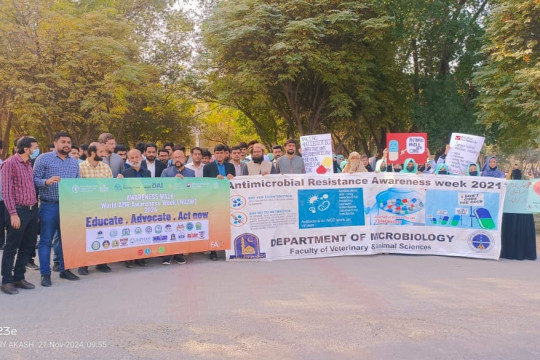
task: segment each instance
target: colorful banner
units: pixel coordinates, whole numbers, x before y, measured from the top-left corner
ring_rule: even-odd
[[[458,133],[453,133],[450,142],[450,149],[445,160],[445,164],[448,165],[452,174],[463,175],[468,175],[468,166],[472,163],[477,163],[478,157],[484,142],[484,137]]]
[[[424,175],[357,173],[358,174],[264,176],[234,178],[231,182],[231,248],[227,253],[227,260],[275,260],[350,255],[369,255],[383,253],[426,254],[498,259],[500,254],[500,228],[506,183],[504,179]]]
[[[528,198],[530,181],[526,180],[507,180],[506,196],[505,197],[503,211],[504,213],[525,214],[530,214],[531,212],[527,205],[527,200]]]
[[[320,174],[333,173],[333,164],[332,145],[331,134],[322,134],[318,135],[300,136],[302,155],[304,162],[306,173],[315,173]]]
[[[534,213],[540,213],[540,180],[536,179],[531,179],[530,182],[529,191],[527,201],[527,206],[530,211]]]
[[[403,164],[407,158],[413,158],[418,164],[423,164],[427,162],[427,133],[388,133],[386,137],[387,141],[388,157],[388,164]]]
[[[59,184],[61,229],[64,259],[67,268],[182,253],[198,252],[210,250],[224,250],[230,248],[230,226],[228,218],[229,181],[210,178],[130,178],[128,179],[63,179]]]

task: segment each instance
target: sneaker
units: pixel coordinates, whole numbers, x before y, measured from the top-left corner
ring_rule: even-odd
[[[74,274],[69,270],[65,270],[64,272],[60,272],[60,278],[70,280],[77,280],[81,279],[76,275]]]
[[[101,272],[108,273],[112,271],[110,267],[106,264],[99,264],[101,265],[96,265],[96,270],[100,271]]]
[[[182,255],[176,255],[178,256],[174,256],[173,258],[175,262],[181,265],[186,264],[186,260],[184,259]]]
[[[35,263],[34,259],[30,259],[26,265],[27,268],[30,269],[35,270],[39,270],[39,266],[35,264]]]
[[[57,262],[55,262],[52,268],[52,271],[57,272],[61,271],[60,270],[60,264]]]
[[[163,257],[162,264],[163,265],[170,265],[171,263],[171,257]]]

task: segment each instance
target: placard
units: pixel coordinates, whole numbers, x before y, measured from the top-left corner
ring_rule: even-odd
[[[302,158],[304,162],[306,173],[313,173],[320,174],[333,173],[333,166],[332,143],[331,134],[320,134],[318,135],[301,136],[300,138],[302,151]]]
[[[484,142],[484,137],[458,133],[453,133],[450,142],[450,149],[446,157],[445,162],[452,174],[461,175],[468,175],[468,166],[472,163],[477,163],[478,157]],[[480,172],[482,169],[476,169]]]
[[[427,150],[428,146],[426,133],[387,133],[388,164],[403,164],[407,158],[411,158],[419,164],[423,164],[427,162]]]

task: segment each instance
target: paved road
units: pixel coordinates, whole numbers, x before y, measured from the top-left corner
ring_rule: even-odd
[[[200,253],[187,257],[188,264],[164,266],[155,258],[147,268],[128,269],[119,264],[112,264],[113,274],[104,274],[93,271],[79,282],[70,282],[53,275],[53,287],[22,291],[16,296],[0,295],[0,326],[15,329],[18,335],[0,335],[0,359],[193,359],[491,359],[540,359],[540,263],[535,261],[496,261],[430,256],[404,256],[396,255],[334,258],[252,263],[211,262]],[[27,280],[39,284],[38,271],[30,271]]]

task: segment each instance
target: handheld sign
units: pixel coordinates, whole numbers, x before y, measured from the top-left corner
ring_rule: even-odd
[[[446,157],[445,162],[452,174],[461,175],[468,175],[467,171],[469,164],[476,163],[484,142],[484,137],[472,135],[456,133],[453,132],[450,143],[450,149]]]
[[[414,159],[418,164],[426,163],[427,155],[427,133],[387,133],[388,164],[402,164],[408,158]]]
[[[318,135],[300,136],[302,152],[302,157],[304,162],[306,173],[315,173],[320,174],[333,173],[332,143],[331,134],[322,134]]]

